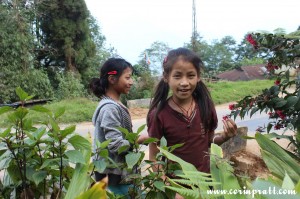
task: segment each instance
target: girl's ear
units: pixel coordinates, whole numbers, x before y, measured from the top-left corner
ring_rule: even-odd
[[[116,77],[112,75],[109,75],[108,78],[108,82],[113,85],[116,83]]]
[[[168,76],[164,71],[163,75],[163,79],[165,83],[168,83]]]

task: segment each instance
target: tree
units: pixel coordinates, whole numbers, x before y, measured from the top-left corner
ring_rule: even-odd
[[[81,73],[89,67],[89,59],[95,55],[96,46],[93,40],[89,26],[89,17],[90,15],[85,4],[84,0],[73,1],[71,0],[46,0],[38,3],[40,27],[42,32],[42,47],[39,51],[39,62],[46,67],[57,67],[61,69],[65,69],[67,71],[77,72]]]
[[[139,57],[141,58],[139,62],[139,66],[140,64],[146,71],[149,70],[154,74],[161,74],[162,72],[162,64],[164,59],[167,55],[168,51],[171,49],[168,45],[168,44],[158,41],[155,41],[155,42],[151,44],[150,48],[146,49],[141,53]]]
[[[30,25],[30,21],[33,11],[29,5],[24,1],[20,2],[16,1],[8,1],[0,4],[0,27],[1,25],[0,34],[0,65],[1,69],[0,74],[0,88],[1,92],[0,97],[0,103],[12,102],[18,99],[14,91],[16,87],[23,85],[25,90],[32,93],[38,98],[48,98],[53,96],[53,91],[47,76],[43,71],[34,69],[35,54],[34,53],[34,38],[31,31]]]

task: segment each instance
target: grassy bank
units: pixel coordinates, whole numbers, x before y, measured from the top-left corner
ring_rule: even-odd
[[[243,99],[246,95],[254,96],[260,93],[263,89],[268,88],[274,85],[274,80],[254,80],[252,81],[244,81],[234,82],[222,81],[215,83],[208,83],[207,85],[211,93],[213,100],[215,104],[221,104],[233,101],[237,101]]]
[[[254,80],[256,81],[240,82],[222,82],[207,84],[210,91],[215,104],[220,104],[228,102],[236,101],[241,99],[247,95],[256,95],[261,92],[262,89],[267,88],[274,84],[272,80]],[[93,101],[89,99],[85,98],[78,98],[72,99],[63,100],[59,102],[53,102],[44,106],[53,111],[57,110],[61,107],[65,107],[66,110],[64,115],[59,119],[59,122],[64,123],[76,123],[81,122],[90,121],[94,111],[98,103],[97,101]],[[33,111],[29,111],[29,117],[35,120],[45,116],[44,114]],[[6,114],[0,116],[0,126],[3,126],[6,122]]]

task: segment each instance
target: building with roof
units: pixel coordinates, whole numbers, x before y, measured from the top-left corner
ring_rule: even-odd
[[[227,71],[217,75],[216,77],[221,80],[236,81],[246,81],[258,79],[266,79],[266,69],[264,64],[259,64],[261,65],[247,66],[243,66],[233,69],[235,70]]]

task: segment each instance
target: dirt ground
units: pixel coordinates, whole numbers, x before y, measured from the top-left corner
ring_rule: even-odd
[[[247,143],[246,149],[242,151],[237,152],[231,155],[232,156],[228,159],[233,163],[233,166],[235,170],[235,174],[242,176],[246,176],[250,177],[251,180],[253,180],[257,177],[267,177],[269,174],[268,170],[264,162],[261,157],[259,147],[255,140],[248,140]],[[133,108],[129,109],[132,119],[145,118],[148,112],[148,108]],[[224,105],[218,105],[218,108],[222,108],[226,107],[227,109],[228,105],[226,104]],[[284,142],[280,144],[282,145],[286,145],[288,144]]]

